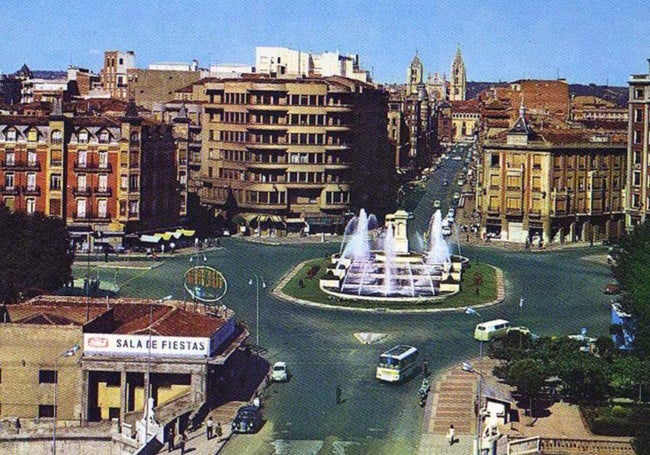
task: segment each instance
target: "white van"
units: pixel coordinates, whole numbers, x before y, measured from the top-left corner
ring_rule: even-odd
[[[475,339],[481,341],[489,341],[492,339],[505,336],[507,332],[510,327],[510,322],[502,319],[493,320],[484,322],[477,325],[475,329],[474,336]]]

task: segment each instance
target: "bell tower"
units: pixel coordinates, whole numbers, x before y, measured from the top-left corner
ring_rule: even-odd
[[[423,65],[419,58],[417,50],[416,53],[408,69],[407,76],[407,95],[418,93],[418,87],[423,81],[423,76],[424,70]]]
[[[463,61],[459,43],[454,60],[451,67],[450,88],[449,99],[453,101],[462,101],[466,99],[466,72],[465,65]]]

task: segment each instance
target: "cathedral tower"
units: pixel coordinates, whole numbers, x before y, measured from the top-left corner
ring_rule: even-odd
[[[407,78],[407,94],[418,94],[418,86],[423,82],[423,78],[424,70],[423,65],[420,60],[417,51],[408,69]]]
[[[466,71],[461,52],[460,45],[458,45],[456,55],[451,67],[450,88],[449,98],[453,101],[466,100]]]

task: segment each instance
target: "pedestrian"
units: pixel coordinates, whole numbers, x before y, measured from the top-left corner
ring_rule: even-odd
[[[455,441],[455,433],[454,426],[455,425],[451,424],[448,431],[447,436],[449,443],[449,445],[453,445],[453,444]]]
[[[222,434],[222,430],[221,423],[219,422],[217,422],[215,429],[215,434],[216,436],[218,441],[220,441]]]
[[[428,367],[429,365],[427,360],[424,360],[422,366],[422,373],[424,378],[428,377],[429,373]]]
[[[164,254],[165,252],[165,244],[162,244],[161,247],[161,254]]]
[[[168,452],[171,452],[175,447],[175,436],[176,438],[175,429],[175,423],[169,427],[168,436],[168,441],[167,439],[168,445]]]
[[[19,433],[20,435],[21,427],[21,423],[19,418],[16,418],[15,427],[18,435]]]
[[[206,423],[206,434],[207,440],[208,440],[212,439],[213,433],[213,427],[214,423],[213,422],[212,416],[209,416]]]
[[[184,455],[185,453],[185,449],[188,438],[187,433],[186,431],[183,431],[180,441],[181,455]]]
[[[340,385],[337,385],[336,388],[336,403],[337,405],[341,403],[341,399],[342,393]]]

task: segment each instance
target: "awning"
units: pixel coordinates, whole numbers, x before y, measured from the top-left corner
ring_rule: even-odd
[[[162,240],[159,234],[149,235],[144,235],[140,236],[140,241],[146,243],[158,243]]]
[[[166,241],[169,241],[172,237],[173,233],[169,232],[165,232],[163,233],[157,233],[153,235],[158,236],[163,240]]]

